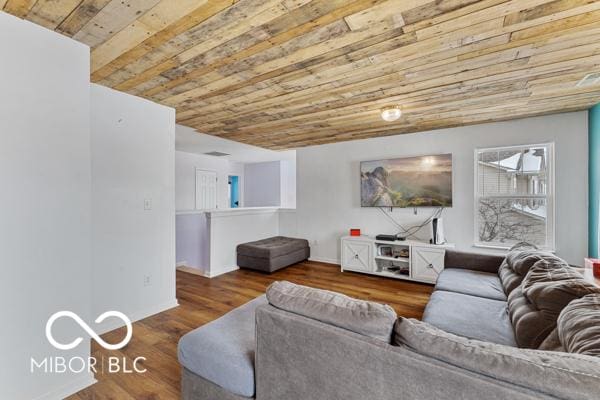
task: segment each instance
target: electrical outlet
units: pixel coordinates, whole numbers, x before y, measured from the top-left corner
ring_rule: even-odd
[[[145,275],[143,280],[144,286],[150,286],[151,284],[151,276],[149,275]]]
[[[152,210],[152,199],[144,199],[144,210]]]

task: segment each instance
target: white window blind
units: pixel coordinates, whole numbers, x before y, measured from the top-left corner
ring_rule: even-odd
[[[475,245],[479,246],[507,248],[518,242],[526,241],[546,249],[554,250],[554,145],[547,144],[478,149],[475,153]]]

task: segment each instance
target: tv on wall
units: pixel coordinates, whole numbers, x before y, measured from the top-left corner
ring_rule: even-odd
[[[452,207],[452,154],[436,155],[368,161],[364,161],[360,163],[361,181],[361,207]]]

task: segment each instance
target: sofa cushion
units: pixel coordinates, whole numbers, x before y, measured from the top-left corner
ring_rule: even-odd
[[[433,293],[423,315],[423,321],[454,334],[484,341],[512,346],[516,346],[513,330],[507,314],[507,302],[439,290]]]
[[[514,251],[510,251],[507,255],[506,260],[509,267],[517,274],[524,277],[529,272],[530,268],[540,260],[544,260],[548,261],[550,265],[567,265],[565,262],[551,253],[545,252],[535,249],[521,249]]]
[[[503,289],[506,295],[508,295],[517,287],[521,284],[523,277],[514,272],[508,265],[505,260],[501,266],[498,273]]]
[[[580,278],[581,279],[571,279],[541,283],[536,284],[528,288],[523,290],[524,295],[533,305],[539,311],[553,316],[556,320],[561,311],[571,302],[589,294],[600,293],[600,288]]]
[[[557,281],[578,278],[582,278],[582,275],[577,272],[574,268],[570,267],[567,263],[559,259],[557,260],[541,260],[535,263],[530,269],[523,280],[523,287],[525,290],[536,283],[552,281]]]
[[[505,293],[507,296],[518,286],[519,286],[523,278],[523,276],[519,274],[512,269],[512,265],[513,264],[509,265],[507,256],[499,268],[498,273],[501,282]],[[512,246],[507,254],[514,253],[524,251],[537,250],[537,247],[535,245],[525,242],[521,242]]]
[[[561,343],[568,352],[575,353],[584,354],[592,356],[600,356],[600,294],[592,294],[573,301],[563,309],[558,319],[558,334]]]
[[[530,348],[538,348],[545,340],[555,327],[556,320],[551,319],[549,315],[539,312],[523,294],[521,286],[519,286],[509,294],[508,301],[509,316],[513,325],[516,341],[519,347]]]
[[[267,290],[267,298],[270,304],[277,308],[307,317],[357,333],[374,338],[390,342],[394,323],[397,317],[396,313],[389,305],[355,299],[339,293],[298,285],[284,281],[273,282]]]
[[[535,349],[540,347],[556,327],[558,317],[563,308],[572,301],[588,294],[598,292],[600,289],[587,282],[576,272],[572,271],[570,267],[566,267],[547,260],[537,262],[528,272],[521,285],[510,294],[508,300],[510,317],[514,328],[516,341],[520,347],[531,348]]]
[[[304,239],[300,239],[281,236],[278,236],[241,244],[237,246],[237,254],[257,258],[273,258],[289,254],[309,247],[308,241]]]
[[[541,261],[546,261],[548,268],[555,267],[568,267],[567,263],[561,259],[550,253],[539,250],[534,246],[526,243],[520,243],[512,247],[506,257],[505,261],[501,266],[499,270],[499,276],[506,294],[510,294],[516,287],[520,285],[531,268],[537,263]]]
[[[480,253],[466,252],[448,249],[446,250],[444,260],[445,268],[451,268],[472,270],[497,274],[500,266],[506,257],[500,255]]]
[[[267,303],[266,297],[263,295],[237,308],[220,318],[198,328],[183,336],[179,341],[178,352],[179,361],[185,368],[197,375],[237,395],[248,397],[253,397],[255,392],[254,367],[255,347],[255,310],[259,306]]]
[[[445,268],[439,276],[436,285],[436,290],[442,290],[470,295],[486,298],[504,301],[507,299],[502,287],[500,280],[497,274],[464,269],[450,268]]]
[[[600,360],[596,357],[574,354],[533,350],[527,350],[469,339],[450,334],[418,320],[400,318],[395,327],[395,344],[407,346],[417,352],[467,370],[505,382],[534,390],[544,394],[558,398],[583,400],[593,398],[597,393],[600,381]]]
[[[558,328],[555,328],[543,341],[538,348],[538,350],[555,351],[559,351],[566,352],[566,350],[560,341],[558,333]]]

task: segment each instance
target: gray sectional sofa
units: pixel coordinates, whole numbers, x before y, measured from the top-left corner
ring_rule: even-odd
[[[505,257],[447,251],[446,268],[440,276],[422,321],[398,317],[389,306],[349,298],[340,294],[300,286],[285,282],[276,282],[268,289],[267,294],[184,336],[179,344],[179,357],[183,368],[182,398],[186,400],[254,399],[263,400],[338,399],[342,400],[443,399],[589,399],[600,398],[600,289],[585,280],[562,260],[527,245],[518,245]]]

